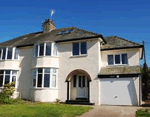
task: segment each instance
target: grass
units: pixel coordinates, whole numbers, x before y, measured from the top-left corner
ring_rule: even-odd
[[[146,109],[141,109],[137,111],[136,112],[136,117],[150,117],[150,110]]]
[[[59,104],[45,103],[37,103],[25,102],[25,101],[23,102],[10,105],[6,104],[7,105],[1,105],[0,108],[0,117],[73,117],[81,115],[86,112],[90,110],[91,109],[93,108],[91,107],[79,106],[75,106],[63,104]]]

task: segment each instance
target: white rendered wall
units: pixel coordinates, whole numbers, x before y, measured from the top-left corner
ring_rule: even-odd
[[[91,76],[92,80],[90,83],[90,102],[92,102],[96,104],[99,104],[99,81],[97,77],[97,76],[99,72],[99,54],[100,48],[98,39],[94,39],[92,40],[88,40],[87,43],[87,56],[76,57],[72,57],[72,43],[59,43],[59,58],[60,56],[59,63],[60,63],[59,66],[58,80],[58,84],[59,90],[58,96],[61,101],[66,101],[67,99],[67,84],[65,81],[67,77],[68,74],[74,70],[79,69],[85,70],[90,76]]]
[[[116,54],[127,53],[128,59],[128,64],[129,66],[133,66],[140,65],[139,60],[140,59],[139,56],[139,49],[133,49],[135,48],[131,49],[124,49],[116,50],[102,51],[101,52],[102,67],[104,67],[108,66],[108,60],[107,55],[114,54]]]
[[[50,89],[46,88],[48,89],[44,88],[46,89],[39,88],[41,89],[38,88],[36,89],[31,89],[31,100],[35,101],[46,102],[55,102],[56,100],[57,98],[58,100],[58,89]]]
[[[46,67],[50,67],[59,68],[59,57],[54,57],[47,56],[43,57],[36,57],[38,58],[34,57],[34,59],[32,61],[32,68]]]

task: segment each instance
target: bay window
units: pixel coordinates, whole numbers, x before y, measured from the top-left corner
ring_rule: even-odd
[[[72,55],[75,56],[82,55],[86,55],[87,53],[87,43],[86,42],[82,42],[78,43],[80,42],[76,42],[72,44],[73,48],[72,46]]]
[[[57,47],[55,43],[46,42],[44,43],[40,43],[42,44],[35,45],[35,55],[36,57],[43,56],[57,56],[58,51],[57,53]]]
[[[128,60],[127,55],[126,53],[122,54],[118,54],[112,55],[108,55],[108,65],[121,65],[128,64]]]
[[[36,68],[38,69],[34,69],[32,75],[32,85],[33,87],[44,88],[56,88],[57,82],[56,83],[57,79],[57,69],[55,68]]]
[[[11,60],[18,59],[19,55],[19,49],[10,47],[5,47],[7,48],[0,48],[0,60]]]
[[[15,70],[0,70],[0,87],[4,86],[4,85],[12,82],[16,82],[17,75],[17,71]]]

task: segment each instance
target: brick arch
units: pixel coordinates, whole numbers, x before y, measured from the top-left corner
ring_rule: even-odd
[[[93,81],[92,80],[89,74],[85,71],[81,69],[77,69],[75,70],[74,70],[68,74],[68,75],[65,81],[67,81],[65,82],[69,81],[70,77],[72,77],[74,75],[81,73],[89,79],[89,81]]]

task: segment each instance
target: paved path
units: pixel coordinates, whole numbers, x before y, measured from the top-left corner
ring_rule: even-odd
[[[79,117],[135,117],[135,114],[136,110],[141,109],[142,107],[126,106],[93,106],[94,109],[90,110],[89,112],[85,113]],[[143,108],[144,110],[144,107]]]

